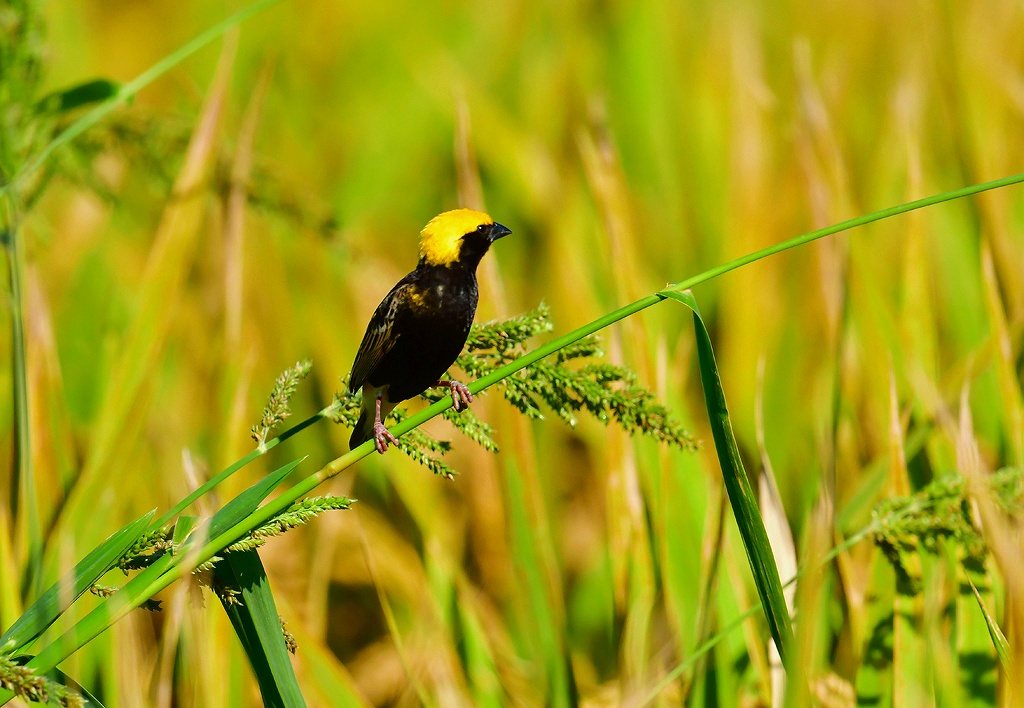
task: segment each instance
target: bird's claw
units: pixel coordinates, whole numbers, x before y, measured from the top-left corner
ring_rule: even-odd
[[[399,444],[397,438],[387,430],[383,423],[378,421],[374,423],[373,430],[376,450],[380,454],[384,454],[388,448],[388,442],[395,445]]]
[[[457,381],[452,380],[445,383],[449,386],[453,402],[453,406],[456,412],[460,412],[469,407],[469,404],[473,401],[473,397],[467,385]]]

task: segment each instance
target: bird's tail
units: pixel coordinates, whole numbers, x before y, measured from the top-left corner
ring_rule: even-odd
[[[366,403],[366,399],[364,396],[364,400],[359,418],[353,429],[349,442],[350,450],[353,450],[364,442],[373,438],[374,411],[369,408]],[[373,404],[371,398],[371,405]]]

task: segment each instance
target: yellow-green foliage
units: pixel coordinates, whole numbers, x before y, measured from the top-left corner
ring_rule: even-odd
[[[290,408],[299,421],[328,406],[347,372],[373,306],[416,261],[418,232],[430,215],[459,206],[482,208],[514,232],[482,263],[480,321],[548,307],[561,333],[674,281],[796,234],[917,197],[1022,171],[1024,7],[1016,0],[965,3],[497,2],[280,2],[217,45],[199,52],[58,153],[0,204],[5,229],[18,223],[30,448],[17,457],[16,406],[0,407],[0,629],[106,536],[155,506],[161,512],[254,447]],[[280,612],[297,647],[296,672],[309,705],[645,705],[766,703],[784,691],[794,706],[825,699],[899,705],[991,705],[1021,662],[1024,594],[1017,523],[981,492],[990,471],[1023,464],[1024,192],[1013,187],[894,218],[754,264],[697,288],[749,473],[774,469],[781,506],[762,500],[777,557],[810,569],[796,596],[794,669],[788,687],[775,686],[764,623],[736,621],[757,599],[731,517],[720,518],[721,479],[703,408],[690,313],[676,304],[653,307],[602,334],[609,365],[628,367],[705,444],[695,453],[622,432],[565,408],[543,421],[529,420],[494,391],[475,400],[473,436],[497,443],[493,455],[436,418],[422,430],[454,444],[444,463],[460,473],[453,481],[432,475],[396,451],[362,460],[317,492],[360,500],[344,513],[326,514],[259,547]],[[29,109],[48,93],[98,77],[125,83],[224,16],[223,2],[119,3],[85,0],[0,7],[0,155],[3,183],[78,112]],[[163,622],[136,611],[61,666],[108,705],[253,705],[256,685],[219,602],[194,603],[181,582],[163,594]],[[955,539],[913,560],[917,594],[897,593],[897,575],[868,535],[817,571],[822,554],[873,525],[872,509],[887,496],[907,496],[954,469],[968,479],[961,509],[991,548],[969,591]],[[304,474],[343,454],[349,430],[322,420],[244,469],[188,513],[206,516],[269,471],[305,455]],[[309,358],[313,374],[261,422],[266,396],[283,370]],[[985,612],[1007,630],[1011,668],[1001,669]],[[0,366],[2,400],[16,400],[17,365]],[[11,307],[0,312],[0,352],[12,350]],[[62,630],[100,599],[85,595],[55,626]],[[721,642],[699,660],[694,651],[712,636]],[[117,570],[97,590],[124,582]]]

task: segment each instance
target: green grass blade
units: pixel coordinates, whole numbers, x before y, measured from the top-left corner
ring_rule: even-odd
[[[51,111],[59,113],[65,112],[114,98],[122,87],[119,83],[105,79],[94,79],[49,94],[37,102],[37,106],[40,110]]]
[[[89,708],[104,708],[104,704],[78,682],[74,679],[59,669],[56,668],[46,673],[46,678],[76,693],[86,700],[86,705]]]
[[[74,122],[58,135],[20,169],[1,190],[8,193],[39,169],[57,149],[70,142],[100,122],[120,106],[129,102],[142,89],[198,51],[222,36],[229,30],[281,0],[260,0],[217,23],[162,59],[131,81],[121,86],[116,93]]]
[[[304,457],[289,463],[269,474],[261,480],[241,493],[214,514],[206,525],[193,536],[201,539],[215,538],[250,515],[273,491],[293,469],[301,463]]]
[[[59,669],[54,669],[44,674],[39,674],[33,671],[22,672],[26,662],[32,658],[30,655],[22,655],[14,659],[5,657],[0,660],[0,673],[4,674],[0,681],[25,702],[34,705],[42,704],[66,706],[91,706],[103,708],[103,704],[75,680]]]
[[[722,469],[724,481],[749,561],[755,584],[771,633],[784,663],[793,641],[792,627],[772,549],[756,501],[741,460],[732,428],[725,397],[710,338],[702,319],[695,298],[688,292],[664,291],[665,296],[683,303],[693,311],[700,369],[706,404],[717,453]]]
[[[486,633],[471,599],[466,597],[460,597],[454,605],[458,627],[462,641],[459,648],[469,682],[469,687],[474,705],[484,708],[497,708],[507,704],[508,698],[502,688],[501,679]]]
[[[940,193],[902,204],[896,205],[791,238],[768,247],[750,253],[669,286],[662,292],[666,295],[670,292],[680,292],[734,270],[762,259],[825,237],[895,216],[938,204],[1013,185],[1024,183],[1024,173],[1017,174]]]
[[[170,569],[175,560],[181,556],[166,553],[129,581],[118,592],[107,598],[64,634],[48,645],[37,655],[26,664],[30,668],[43,672],[48,672],[69,656],[154,595],[151,589],[156,581]],[[0,706],[14,697],[10,690],[0,689]]]
[[[973,592],[983,616],[995,649],[1001,665],[1004,671],[1010,670],[1011,665],[1009,644],[998,623],[988,610],[979,591],[971,578],[968,575],[967,579]]]
[[[217,567],[216,577],[230,587],[240,590],[240,601],[230,602],[221,597],[222,604],[249,659],[266,706],[276,708],[305,707],[305,703],[294,672],[268,578],[256,550],[228,554]]]
[[[46,591],[0,638],[0,651],[6,654],[20,649],[34,640],[59,617],[69,603],[78,598],[110,570],[147,528],[155,512],[151,511],[119,530],[77,564],[70,572]]]
[[[25,307],[22,282],[25,270],[24,243],[17,224],[17,209],[12,199],[5,199],[3,231],[0,235],[0,242],[6,252],[9,281],[12,395],[14,434],[15,438],[13,468],[14,472],[10,485],[11,516],[16,519],[23,514],[28,546],[28,562],[22,586],[25,595],[31,595],[36,589],[36,583],[41,571],[42,539],[34,467],[32,457],[25,328]]]
[[[171,541],[174,547],[178,548],[185,542],[192,531],[200,523],[200,517],[192,516],[181,516],[175,522]]]
[[[190,571],[191,567],[170,572],[186,558],[195,565],[209,559],[217,549],[211,549],[209,543],[202,547],[202,553],[210,554],[196,560],[196,554],[181,549],[177,554],[166,554],[129,581],[121,590],[102,602],[82,620],[59,638],[44,648],[29,664],[33,668],[48,670],[101,633],[132,610],[138,607],[176,579]],[[192,538],[204,539],[224,535],[224,529],[234,528],[239,522],[251,516],[258,506],[301,460],[296,460],[280,468],[240,494],[214,515],[206,525],[193,534]],[[152,514],[134,523],[141,525],[139,533],[146,529]],[[0,689],[0,701],[7,700],[11,695]]]
[[[945,192],[877,211],[824,228],[803,234],[748,254],[668,286],[663,290],[623,306],[575,330],[555,339],[484,377],[469,384],[470,392],[477,394],[501,380],[569,345],[662,301],[667,298],[726,273],[762,259],[825,237],[878,221],[941,203],[1024,182],[1024,173],[1014,175]],[[451,407],[451,398],[445,398],[391,428],[393,434],[398,437]],[[373,450],[372,440],[332,463],[332,472],[347,467]]]
[[[570,664],[565,660],[564,627],[555,610],[545,577],[544,544],[550,540],[545,537],[543,525],[530,516],[527,481],[524,471],[516,469],[515,461],[510,459],[505,489],[508,498],[510,541],[513,546],[513,557],[521,572],[517,580],[516,592],[521,592],[525,609],[524,616],[531,618],[532,624],[527,631],[533,644],[530,654],[538,659],[537,680],[548,682],[539,695],[543,696],[547,705],[565,707],[573,704],[571,686]]]
[[[158,528],[168,522],[196,501],[240,469],[297,433],[329,414],[333,407],[329,406],[321,411],[284,432],[277,437],[266,442],[262,449],[255,449],[247,455],[229,466],[195,490],[175,505],[153,523],[154,527]]]
[[[670,297],[675,298],[682,290],[763,258],[845,230],[924,207],[1010,185],[1024,182],[1024,173],[978,184],[885,209],[791,239],[734,260],[672,285],[667,289],[637,300],[544,345],[469,385],[471,392],[478,393],[499,381],[570,344]],[[216,552],[275,515],[325,481],[369,454],[373,448],[371,441],[334,460],[316,473],[305,478],[271,501],[209,541],[196,556],[205,561]],[[107,628],[144,599],[125,596],[114,605],[103,604],[69,631],[59,642],[47,647],[37,658],[37,666],[55,665]],[[185,568],[171,568],[168,563],[158,563],[151,573],[149,568],[124,587],[137,592],[142,589],[151,596],[188,572]],[[451,407],[451,398],[445,398],[392,428],[394,435],[401,435]],[[10,693],[0,691],[0,700]],[[270,3],[256,3],[261,7]],[[123,595],[119,592],[112,599]]]
[[[673,669],[666,674],[661,680],[646,696],[639,700],[639,705],[645,706],[654,701],[661,692],[703,656],[720,643],[731,633],[742,626],[747,620],[762,609],[761,600],[734,618],[714,635],[707,639]],[[799,568],[795,577],[789,579],[783,587],[787,588],[793,585],[808,572],[816,572],[830,563],[842,553],[846,552],[878,531],[880,525],[876,522],[872,522],[851,535],[842,543],[834,547],[811,566]],[[904,510],[903,514],[910,513]]]

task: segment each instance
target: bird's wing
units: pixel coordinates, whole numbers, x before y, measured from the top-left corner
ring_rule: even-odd
[[[404,278],[392,290],[377,307],[371,318],[350,373],[349,388],[352,393],[361,388],[376,367],[395,344],[400,335],[393,332],[395,322],[400,312],[407,303],[413,288],[413,284]]]

